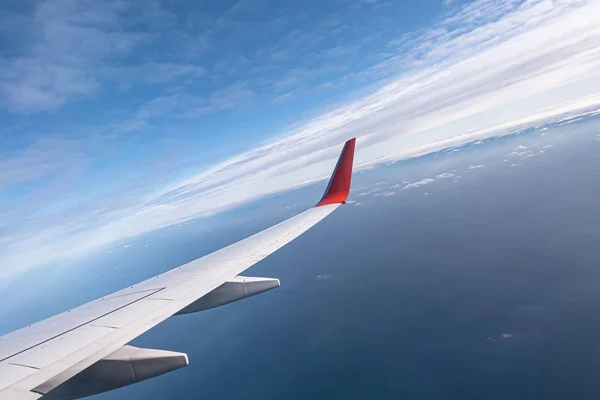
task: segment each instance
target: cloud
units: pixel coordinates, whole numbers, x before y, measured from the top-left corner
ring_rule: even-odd
[[[28,113],[53,109],[99,92],[105,80],[113,80],[123,90],[132,85],[179,81],[169,93],[160,91],[140,100],[132,119],[123,119],[118,129],[145,129],[155,120],[166,116],[190,119],[190,130],[204,117],[220,111],[242,112],[257,103],[263,104],[284,93],[312,93],[321,84],[334,89],[358,87],[362,88],[303,120],[292,122],[246,151],[220,157],[218,162],[178,165],[184,161],[172,156],[154,159],[138,177],[123,167],[117,173],[128,177],[101,190],[94,175],[84,191],[63,191],[59,203],[47,208],[42,200],[3,219],[0,259],[3,264],[26,268],[90,249],[109,242],[223,211],[245,202],[327,179],[343,141],[358,136],[357,169],[425,154],[516,131],[566,116],[598,109],[600,105],[600,51],[600,2],[589,0],[478,0],[464,4],[454,4],[434,25],[388,40],[379,53],[352,54],[353,42],[344,50],[333,44],[322,52],[317,48],[320,34],[334,28],[344,32],[343,18],[335,18],[310,32],[281,34],[281,43],[257,50],[234,63],[239,81],[217,84],[200,93],[185,87],[185,81],[210,78],[214,83],[229,73],[224,62],[218,68],[198,61],[220,31],[232,35],[231,47],[246,46],[256,27],[236,21],[236,14],[228,14],[218,23],[208,22],[211,32],[191,37],[188,31],[177,31],[177,46],[164,47],[164,53],[185,56],[185,60],[136,59],[134,50],[151,41],[164,40],[170,30],[136,29],[141,23],[173,28],[178,25],[166,9],[119,1],[109,2],[52,0],[36,3],[34,15],[23,17],[37,34],[29,36],[15,57],[0,60],[0,89],[3,106],[13,112]],[[3,157],[4,166],[20,172],[0,174],[4,186],[31,181],[61,171],[76,171],[89,160],[91,151],[82,151],[76,141],[59,137],[61,144],[54,153],[49,145],[34,143]],[[291,75],[272,72],[273,62],[289,58],[298,64]],[[132,22],[125,18],[148,8],[155,17]],[[374,46],[375,38],[357,34],[362,49]],[[423,186],[436,180],[429,178],[405,184],[404,189]],[[186,142],[188,152],[199,156],[205,149]],[[301,53],[297,46],[283,46],[284,40],[306,44]],[[350,59],[361,61],[356,68],[343,69]],[[109,145],[116,154],[124,145],[120,142]],[[19,221],[21,215],[36,216],[35,220]],[[201,15],[189,10],[200,23],[206,22]],[[269,86],[269,98],[257,89]],[[197,44],[198,48],[185,52],[180,49]],[[129,82],[123,77],[128,70],[132,72]],[[322,68],[324,73],[316,73],[312,68]],[[144,147],[144,139],[134,145]],[[274,111],[267,116],[278,118]]]
[[[326,280],[333,278],[333,275],[331,274],[320,274],[315,277],[315,278],[317,281],[321,281]]]
[[[470,165],[468,168],[471,170],[483,168],[486,166],[482,164],[478,164],[480,165]]]
[[[396,194],[396,192],[392,191],[386,191],[381,193],[377,193],[373,196],[381,196],[385,197],[392,196]]]
[[[78,150],[75,143],[69,140],[52,138],[42,138],[39,141],[25,149],[22,153],[0,159],[0,190],[9,185],[34,181],[48,174],[59,173],[64,176],[69,174],[73,170],[81,169],[86,161],[86,155]]]
[[[140,120],[148,119],[165,116],[165,115],[184,116],[194,112],[203,107],[208,107],[208,101],[200,96],[189,95],[178,93],[179,94],[174,94],[157,97],[147,102],[138,108],[135,116]]]
[[[34,26],[39,33],[39,38],[21,51],[21,56],[1,61],[0,70],[0,89],[4,105],[13,111],[27,112],[57,108],[69,99],[83,96],[96,90],[98,86],[97,78],[88,71],[91,63],[102,63],[105,59],[114,55],[126,53],[142,38],[140,35],[130,34],[120,29],[119,19],[123,6],[117,2],[106,2],[101,5],[94,2],[75,2],[59,0],[41,2],[36,6],[34,14],[27,19],[27,24]]]
[[[529,150],[521,151],[517,150],[513,150],[513,151],[505,155],[508,157],[522,157],[530,153],[530,151]]]
[[[89,97],[100,89],[103,81],[115,81],[123,88],[135,83],[156,84],[175,80],[199,78],[207,72],[201,65],[169,62],[122,63],[137,47],[142,46],[156,37],[150,32],[152,27],[163,27],[173,23],[173,16],[156,2],[144,0],[137,2],[111,0],[100,3],[89,0],[45,0],[35,4],[33,14],[29,15],[5,13],[5,17],[10,20],[21,20],[20,26],[3,25],[11,32],[4,32],[20,39],[14,50],[17,55],[11,58],[0,58],[0,105],[12,112],[29,114],[38,112],[56,110],[68,102]]]
[[[128,121],[128,123],[139,123],[144,120],[168,115],[177,118],[195,118],[225,110],[235,109],[239,111],[249,108],[254,99],[254,94],[243,82],[238,82],[227,87],[218,90],[210,94],[205,98],[200,96],[181,93],[166,95],[157,97],[145,103],[139,107],[136,113],[136,118]]]
[[[416,188],[427,185],[434,182],[435,180],[436,179],[429,178],[425,178],[419,181],[407,184],[402,188],[403,190],[406,189]]]
[[[521,145],[514,148],[511,152],[506,155],[508,157],[518,158],[522,161],[536,156],[536,152],[530,148],[526,146]],[[545,154],[544,150],[540,150],[537,154]],[[542,149],[546,148],[551,148],[553,145],[548,145],[551,147],[543,146],[542,145]],[[520,165],[518,162],[516,165]]]
[[[376,193],[381,191],[383,189],[380,187],[374,187],[374,188],[367,190],[362,191],[357,194],[357,197],[361,197]]]
[[[437,179],[447,179],[455,177],[455,174],[449,173],[443,173],[436,176]]]
[[[102,77],[119,81],[122,87],[127,87],[135,83],[154,84],[162,84],[182,79],[190,80],[202,77],[207,74],[207,70],[203,67],[199,65],[186,63],[160,62],[148,62],[150,63],[137,64],[115,67],[108,67],[99,73]]]
[[[507,340],[511,340],[515,338],[516,336],[515,334],[507,332],[508,333],[503,333],[497,336],[490,336],[486,338],[486,341],[491,341],[497,339]]]
[[[75,69],[51,62],[47,63],[35,57],[25,57],[8,61],[3,61],[0,67],[0,90],[2,94],[2,103],[12,111],[17,112],[24,112],[50,110],[62,106],[69,98],[85,96],[97,89],[98,84],[95,79]]]

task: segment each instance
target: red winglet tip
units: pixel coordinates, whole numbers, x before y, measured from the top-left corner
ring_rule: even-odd
[[[353,163],[356,138],[352,138],[346,142],[342,151],[323,197],[316,206],[322,206],[332,204],[340,204],[345,202],[348,196],[350,189]]]

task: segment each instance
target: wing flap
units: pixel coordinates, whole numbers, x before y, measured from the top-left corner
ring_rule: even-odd
[[[17,382],[36,372],[35,368],[7,363],[2,363],[0,366],[0,376],[2,380],[1,383],[0,390],[4,389]]]
[[[30,350],[13,357],[12,356],[9,362],[38,369],[46,367],[54,362],[67,356],[75,349],[85,347],[114,332],[116,328],[112,328],[101,326],[93,326],[88,324],[78,329],[76,329],[64,334]]]

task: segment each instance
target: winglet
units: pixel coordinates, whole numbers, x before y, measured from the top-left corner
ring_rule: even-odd
[[[322,198],[316,206],[317,207],[332,204],[338,204],[345,203],[349,193],[351,181],[353,163],[356,137],[346,142],[337,163],[326,190]]]

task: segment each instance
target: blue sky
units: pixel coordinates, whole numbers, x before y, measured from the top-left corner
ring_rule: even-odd
[[[117,240],[220,211],[269,194],[323,179],[330,172],[342,142],[357,135],[359,168],[432,151],[597,106],[600,102],[600,2],[596,0],[480,0],[358,1],[340,0],[292,2],[256,1],[127,0],[111,1],[71,0],[21,1],[7,0],[0,7],[0,278]]]

